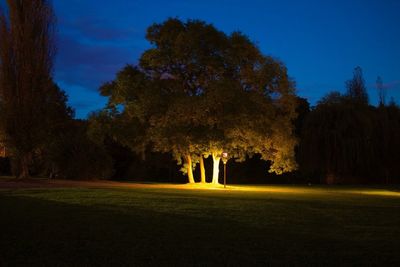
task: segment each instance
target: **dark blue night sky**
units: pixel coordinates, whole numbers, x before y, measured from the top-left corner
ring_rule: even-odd
[[[299,95],[307,98],[312,105],[322,96],[332,90],[345,91],[344,82],[352,77],[353,68],[358,65],[362,66],[372,105],[377,102],[375,83],[377,75],[381,75],[388,90],[388,97],[393,96],[400,101],[400,0],[320,0],[298,1],[283,0],[277,1],[259,0],[64,0],[53,0],[58,22],[58,54],[55,72],[56,81],[68,93],[71,105],[76,109],[77,117],[83,118],[91,111],[102,108],[105,102],[98,94],[97,89],[102,83],[113,79],[115,73],[127,63],[135,64],[143,51],[150,46],[144,38],[146,28],[154,22],[161,22],[170,17],[201,19],[214,25],[227,33],[238,30],[249,36],[261,49],[264,53],[280,59],[287,65],[290,74],[296,81]]]

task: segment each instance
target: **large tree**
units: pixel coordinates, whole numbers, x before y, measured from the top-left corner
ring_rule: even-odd
[[[201,181],[205,183],[204,156],[212,156],[214,162],[213,183],[218,183],[218,173],[221,154],[224,150],[237,159],[242,160],[247,156],[261,154],[263,158],[272,162],[271,170],[278,173],[292,170],[296,167],[293,150],[295,142],[292,123],[295,116],[294,87],[283,64],[273,58],[262,55],[258,48],[244,35],[238,32],[228,35],[203,22],[190,20],[185,22],[175,19],[170,19],[161,24],[155,24],[148,29],[147,38],[153,46],[141,56],[139,68],[127,67],[117,75],[117,79],[101,88],[102,94],[109,97],[108,109],[116,111],[114,118],[122,118],[137,122],[138,129],[145,130],[140,135],[141,144],[146,144],[153,150],[172,153],[178,161],[185,159],[185,169],[188,174],[189,182],[194,183],[193,168],[199,161],[201,173]]]
[[[21,178],[29,177],[29,166],[35,153],[43,144],[49,131],[48,126],[53,124],[51,107],[58,92],[51,78],[55,48],[54,43],[54,14],[49,1],[45,0],[7,0],[8,8],[8,14],[0,8],[0,109],[1,116],[0,125],[6,136],[6,142],[13,158],[16,175]]]

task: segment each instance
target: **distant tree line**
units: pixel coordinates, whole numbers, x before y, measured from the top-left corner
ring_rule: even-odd
[[[361,68],[356,68],[352,79],[346,82],[346,93],[330,92],[311,108],[307,100],[296,96],[294,82],[288,75],[284,63],[265,55],[243,33],[235,32],[229,35],[217,30],[214,26],[201,21],[172,19],[148,27],[146,38],[153,46],[142,54],[137,66],[128,65],[118,72],[114,80],[101,86],[100,93],[109,99],[106,107],[91,114],[87,120],[74,120],[74,112],[67,104],[67,96],[53,80],[52,73],[54,53],[54,16],[49,0],[22,1],[8,0],[8,14],[0,9],[0,146],[7,148],[6,158],[0,158],[0,174],[26,178],[33,176],[72,179],[125,179],[179,182],[219,183],[222,152],[227,153],[230,182],[275,183],[399,183],[400,166],[397,154],[400,149],[400,108],[393,102],[386,104],[382,78],[377,80],[380,103],[378,107],[370,106]]]
[[[298,153],[298,159],[304,176],[314,182],[337,183],[392,183],[399,182],[400,167],[399,163],[400,159],[397,152],[400,148],[400,109],[393,101],[386,106],[381,87],[381,79],[378,77],[378,91],[380,98],[380,103],[378,107],[370,106],[361,68],[357,67],[354,72],[354,77],[346,83],[347,93],[332,92],[323,97],[306,115],[301,123],[300,142]]]

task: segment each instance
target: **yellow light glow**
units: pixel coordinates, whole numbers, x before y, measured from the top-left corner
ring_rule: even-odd
[[[357,190],[349,191],[349,193],[360,194],[369,195],[386,196],[396,197],[400,197],[400,192],[393,191],[389,190],[375,189],[377,190],[364,190],[366,191]]]
[[[348,194],[361,196],[364,195],[380,196],[385,197],[400,197],[400,192],[394,190],[378,188],[357,188],[334,186],[302,186],[280,185],[227,185],[226,190],[222,184],[206,183],[181,184],[139,183],[116,182],[108,181],[89,181],[91,182],[78,181],[48,180],[46,183],[53,187],[66,187],[75,186],[91,188],[120,188],[143,189],[167,189],[190,190],[209,190],[226,191],[272,193],[296,194],[319,195],[342,194]]]

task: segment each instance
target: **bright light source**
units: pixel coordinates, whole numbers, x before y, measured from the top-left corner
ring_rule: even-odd
[[[228,153],[227,152],[223,152],[221,156],[222,156],[222,160],[224,164],[226,164],[228,160]]]
[[[228,160],[228,154],[227,152],[223,152],[222,155],[222,159],[224,166],[224,188],[226,188],[226,164]]]

